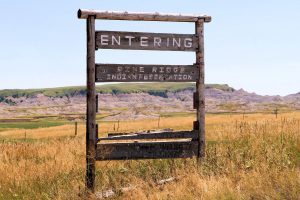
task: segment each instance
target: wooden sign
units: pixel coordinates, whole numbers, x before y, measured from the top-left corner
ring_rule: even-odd
[[[87,95],[86,130],[86,186],[90,193],[95,191],[96,160],[150,159],[165,158],[187,158],[195,156],[200,158],[205,156],[205,98],[204,93],[205,89],[204,80],[204,23],[212,21],[210,16],[202,15],[167,14],[155,13],[135,13],[108,11],[86,10],[78,10],[78,17],[87,20],[86,26],[87,38]],[[194,127],[192,131],[162,132],[148,132],[143,134],[137,133],[128,135],[126,134],[118,134],[104,138],[98,138],[98,125],[96,122],[96,113],[98,109],[98,101],[95,84],[96,81],[103,82],[196,82],[196,91],[194,97],[194,107],[197,111],[197,119],[194,123]],[[184,51],[194,51],[196,58],[196,64],[192,65],[151,65],[107,64],[95,64],[95,51],[99,49],[118,49],[141,50]],[[193,22],[195,25],[195,34],[178,34],[156,33],[127,32],[105,31],[95,31],[95,19],[114,20],[162,21],[175,22]]]
[[[116,64],[96,64],[96,82],[194,82],[198,79],[199,75],[198,71],[199,71],[195,65],[150,65]]]
[[[120,49],[143,50],[156,50],[179,51],[196,51],[198,46],[197,39],[195,35],[191,34],[177,34],[155,33],[128,32],[101,31],[96,31],[96,49]]]

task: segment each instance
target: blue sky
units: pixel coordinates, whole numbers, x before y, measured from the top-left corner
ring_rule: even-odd
[[[0,0],[1,9],[0,16],[0,89],[25,88],[39,88],[78,85],[84,85],[86,81],[86,69],[85,62],[86,50],[85,20],[78,20],[76,15],[78,8],[124,11],[205,14],[212,16],[212,22],[205,25],[205,39],[206,83],[226,83],[237,89],[242,88],[250,92],[255,92],[259,94],[278,94],[283,95],[300,92],[300,1],[289,1],[260,1],[256,0],[248,1],[229,0],[225,1],[166,0],[162,1],[112,0],[108,1],[92,0],[61,1],[57,0],[32,1]],[[192,64],[195,60],[194,53],[185,52],[101,50],[97,52],[96,62],[148,64]],[[108,30],[179,33],[194,33],[194,23],[188,23],[144,22],[108,21],[97,20],[96,29]]]

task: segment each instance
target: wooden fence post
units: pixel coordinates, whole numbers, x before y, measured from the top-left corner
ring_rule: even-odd
[[[75,136],[77,136],[77,134],[78,122],[76,120],[75,125]]]
[[[87,19],[87,110],[86,133],[86,186],[89,191],[94,192],[95,186],[95,170],[96,148],[96,143],[97,145],[96,136],[96,103],[95,80],[95,16],[89,16]]]
[[[198,158],[200,158],[205,156],[205,96],[204,92],[205,94],[204,67],[204,33],[203,35],[204,27],[204,21],[203,19],[199,19],[195,24],[196,35],[198,38],[198,48],[196,52],[196,65],[198,66],[199,74],[199,78],[196,83],[196,95],[199,101],[199,105],[197,107],[197,119],[196,128],[198,128],[199,132],[199,147]]]
[[[275,115],[277,120],[278,110],[278,108],[276,107],[275,111],[274,109],[274,113]]]

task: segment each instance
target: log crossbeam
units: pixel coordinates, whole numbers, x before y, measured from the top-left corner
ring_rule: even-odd
[[[78,18],[81,19],[86,19],[90,16],[95,16],[96,19],[113,20],[127,20],[148,21],[158,21],[179,22],[196,22],[201,19],[205,22],[210,22],[211,20],[211,16],[203,15],[197,15],[177,14],[173,14],[157,13],[159,12],[153,13],[143,13],[131,12],[109,11],[93,10],[83,9],[79,9],[77,13]]]

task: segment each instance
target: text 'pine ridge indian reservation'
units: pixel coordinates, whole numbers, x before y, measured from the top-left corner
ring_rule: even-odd
[[[99,82],[151,82],[156,81],[160,82],[164,81],[169,82],[189,82],[196,81],[199,75],[197,67],[194,65],[146,65],[112,64],[96,64],[96,81]]]

